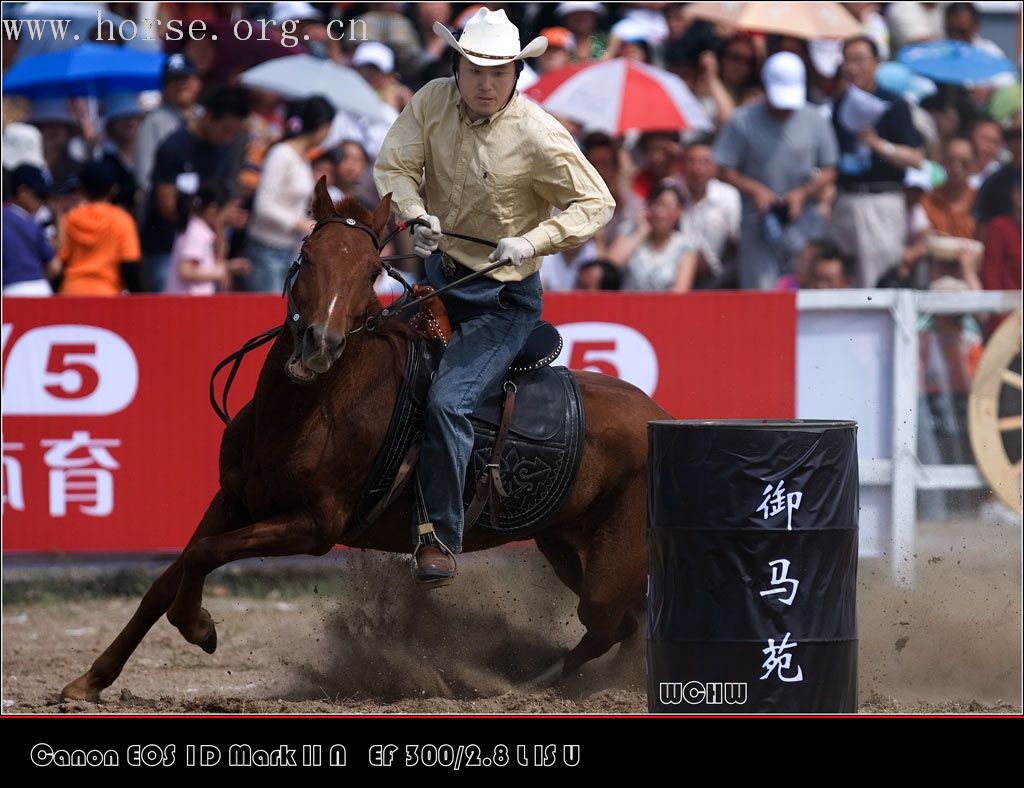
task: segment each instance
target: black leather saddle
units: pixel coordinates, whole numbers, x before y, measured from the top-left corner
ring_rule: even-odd
[[[532,330],[523,349],[513,361],[508,371],[513,376],[539,369],[552,363],[562,351],[563,343],[561,335],[553,325],[545,321],[538,321]]]
[[[472,527],[525,538],[564,503],[575,479],[581,459],[584,434],[583,402],[576,379],[567,368],[549,366],[561,351],[562,337],[552,325],[540,320],[510,368],[507,377],[488,393],[471,418],[476,438],[464,488],[464,507],[469,508],[477,490],[477,481],[493,458],[493,448],[501,426],[508,380],[516,387],[515,403],[499,463],[500,479],[505,491],[496,523],[487,504]],[[383,447],[378,454],[360,502],[354,536],[372,524],[372,515],[390,493],[394,497],[393,484],[414,443],[418,443],[430,382],[444,349],[442,344],[418,338],[410,343],[404,382],[397,397]],[[411,484],[401,494],[411,500]]]

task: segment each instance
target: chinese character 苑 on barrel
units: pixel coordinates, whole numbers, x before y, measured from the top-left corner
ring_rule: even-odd
[[[859,500],[855,421],[721,421],[655,421],[649,423],[648,551],[649,565],[647,681],[649,711],[657,713],[851,713],[857,710],[856,586]]]

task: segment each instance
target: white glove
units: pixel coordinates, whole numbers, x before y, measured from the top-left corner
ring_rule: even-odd
[[[494,262],[505,259],[509,260],[516,267],[520,266],[525,260],[536,256],[535,248],[529,240],[524,237],[510,237],[499,240],[496,248],[488,260]]]
[[[430,226],[417,224],[414,228],[413,234],[414,238],[414,252],[419,256],[425,258],[435,251],[442,236],[440,223],[437,217],[430,215],[423,215],[418,218],[426,221]]]

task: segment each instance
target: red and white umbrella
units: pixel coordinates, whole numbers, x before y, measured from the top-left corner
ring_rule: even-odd
[[[577,122],[589,130],[600,130],[616,137],[629,130],[711,130],[713,126],[703,108],[682,79],[664,70],[627,58],[607,60],[566,67],[544,75],[524,93],[551,113]]]

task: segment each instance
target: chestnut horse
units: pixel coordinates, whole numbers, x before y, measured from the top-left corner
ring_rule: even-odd
[[[212,654],[218,643],[213,619],[201,605],[205,577],[216,568],[243,558],[326,553],[336,545],[351,545],[350,530],[361,494],[383,442],[408,351],[409,328],[398,321],[382,322],[373,331],[357,330],[382,309],[372,286],[383,266],[370,233],[335,219],[351,216],[380,235],[390,219],[390,194],[372,214],[351,198],[335,206],[321,178],[312,199],[312,214],[319,226],[302,244],[303,263],[290,287],[289,314],[304,331],[282,330],[268,352],[252,399],[225,428],[220,455],[220,487],[184,550],[151,586],[128,623],[87,672],[63,688],[62,698],[95,701],[117,678],[146,633],[164,613],[187,641]],[[569,674],[628,638],[631,646],[643,641],[640,623],[646,594],[646,511],[647,421],[671,417],[640,390],[614,377],[577,371],[587,421],[580,468],[568,498],[534,539],[560,579],[579,596],[578,616],[587,631],[578,644],[536,681],[543,684]],[[410,505],[400,498],[355,542],[359,547],[409,554],[413,548]],[[464,552],[488,549],[513,539],[471,528],[464,536]]]

